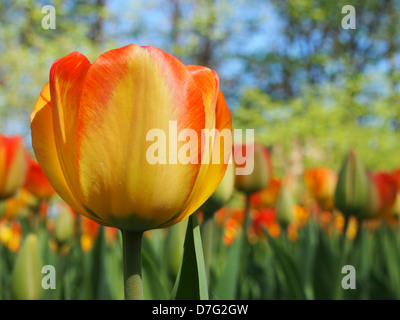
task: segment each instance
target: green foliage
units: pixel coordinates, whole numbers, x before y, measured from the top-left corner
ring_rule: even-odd
[[[183,255],[181,265],[171,296],[172,300],[208,300],[209,297],[203,251],[199,227],[196,214],[192,214],[189,218],[185,239]]]

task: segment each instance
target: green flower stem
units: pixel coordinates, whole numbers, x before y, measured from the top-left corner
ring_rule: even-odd
[[[340,239],[339,240],[339,261],[337,277],[336,281],[336,285],[334,293],[334,299],[337,300],[342,300],[343,290],[341,283],[341,279],[343,275],[341,273],[341,268],[346,264],[348,247],[347,231],[349,223],[349,218],[345,217],[343,232]]]
[[[247,267],[247,263],[249,251],[249,246],[247,235],[247,231],[249,227],[251,222],[250,213],[250,194],[246,194],[245,203],[244,221],[243,224],[241,239],[242,243],[241,244],[241,251],[240,256],[241,254],[240,265],[240,271],[239,271],[242,276],[246,276]]]
[[[128,300],[143,300],[143,287],[141,269],[142,265],[141,248],[141,241],[143,233],[139,232],[127,231],[121,230],[122,234],[123,244],[124,277],[125,299]]]
[[[208,284],[210,280],[210,270],[211,262],[213,247],[213,241],[214,223],[213,214],[205,214],[203,223],[202,227],[203,235],[202,233],[203,245],[204,257],[207,280]]]

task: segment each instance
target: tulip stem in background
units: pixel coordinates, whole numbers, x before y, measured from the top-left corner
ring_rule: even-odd
[[[121,230],[122,234],[123,244],[123,252],[124,274],[125,300],[143,300],[143,288],[141,266],[142,268],[141,248],[142,232],[137,232]]]
[[[245,240],[247,236],[247,231],[249,227],[251,218],[250,217],[250,194],[246,194],[245,205],[245,214],[243,226],[243,234],[242,236]],[[242,243],[245,244],[246,240]]]
[[[347,245],[348,241],[347,236],[347,231],[349,223],[349,219],[346,215],[344,222],[343,232],[339,240],[340,245],[339,260],[338,270],[334,295],[334,299],[339,301],[342,297],[343,291],[341,280],[342,276],[341,271],[342,267],[346,264],[347,254]]]
[[[203,244],[204,258],[206,273],[207,283],[210,283],[210,269],[212,256],[213,246],[214,219],[213,220],[214,215],[209,213],[205,213],[204,216],[204,220],[202,226],[202,236]]]
[[[245,204],[244,219],[242,233],[242,239],[240,257],[241,257],[240,262],[240,267],[239,272],[240,276],[245,276],[247,267],[248,250],[248,246],[247,231],[250,224],[250,194],[246,194],[245,199]]]

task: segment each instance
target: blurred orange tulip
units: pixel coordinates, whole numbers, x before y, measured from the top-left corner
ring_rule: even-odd
[[[0,220],[0,244],[3,245],[9,249],[10,251],[17,252],[20,248],[21,243],[22,239],[22,228],[19,222],[15,220],[10,221],[4,220]]]
[[[245,212],[243,209],[231,208],[230,207],[228,211],[226,208],[224,210],[220,210],[219,213],[224,215],[223,220],[222,218],[224,231],[223,232],[223,243],[226,245],[231,245],[242,231],[243,224],[245,219]]]
[[[240,223],[235,219],[233,218],[228,218],[225,223],[224,231],[223,236],[223,243],[228,246],[233,244],[238,235],[239,231],[241,227]]]
[[[35,196],[41,199],[47,199],[51,197],[55,194],[55,191],[48,181],[38,163],[35,159],[29,157],[28,164],[28,168],[25,182],[23,186],[28,191]]]
[[[0,217],[10,220],[16,218],[20,214],[29,214],[29,207],[35,205],[36,199],[28,191],[24,189],[20,189],[14,196],[8,198],[0,203]]]
[[[83,216],[81,216],[81,245],[83,252],[87,252],[91,250],[97,237],[99,233],[99,231],[100,225],[94,221]]]
[[[27,168],[27,154],[23,144],[23,138],[19,136],[6,137],[0,133],[0,200],[6,199],[16,193],[24,182]]]
[[[400,168],[396,169],[391,173],[392,177],[396,180],[398,189],[400,190]]]
[[[334,198],[335,190],[338,178],[336,173],[332,170],[328,168],[315,168],[309,169],[305,171],[304,176],[305,183],[311,195],[321,206],[324,210],[328,210],[333,208],[334,202]]]
[[[63,199],[77,212],[99,223],[128,231],[138,232],[172,225],[186,218],[201,206],[215,190],[224,176],[231,152],[231,141],[212,144],[212,152],[206,153],[198,141],[182,141],[181,137],[176,141],[165,141],[176,145],[179,151],[182,146],[196,149],[196,157],[202,159],[196,163],[149,163],[146,151],[156,143],[148,140],[148,133],[153,129],[159,129],[171,136],[170,122],[176,122],[178,131],[190,129],[199,136],[205,129],[221,131],[225,129],[232,131],[232,119],[224,98],[219,89],[219,79],[216,73],[208,68],[197,66],[186,66],[174,57],[154,47],[142,47],[132,44],[103,54],[91,64],[84,55],[74,52],[56,61],[50,70],[50,81],[43,88],[31,116],[32,143],[38,161],[50,183]],[[214,157],[220,156],[219,164],[213,162]],[[216,133],[211,139],[216,140]]]
[[[268,186],[259,192],[255,193],[250,196],[250,204],[252,208],[266,208],[274,206],[279,196],[279,194],[281,186],[281,180],[277,178],[273,177],[272,177],[270,182]]]

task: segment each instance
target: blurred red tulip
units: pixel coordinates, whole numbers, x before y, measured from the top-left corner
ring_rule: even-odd
[[[391,214],[396,201],[397,191],[398,191],[397,182],[395,178],[391,174],[383,172],[376,173],[368,173],[368,177],[370,182],[369,194],[367,203],[366,207],[364,211],[364,217],[371,218],[383,217],[387,217]]]
[[[51,197],[55,194],[55,191],[44,175],[42,170],[37,161],[33,158],[29,158],[28,163],[28,168],[25,182],[23,187],[35,196],[41,199],[47,199]]]
[[[17,192],[24,182],[27,168],[27,155],[23,143],[23,138],[19,136],[6,137],[0,133],[0,200],[8,198]]]
[[[279,236],[281,229],[279,224],[277,220],[277,212],[275,208],[262,208],[264,209],[257,210],[253,218],[252,224],[249,231],[249,242],[254,243],[260,239],[265,239],[265,230],[267,230],[271,236],[275,238]]]
[[[112,245],[113,244],[115,243],[118,237],[119,230],[115,228],[110,227],[106,227],[104,228],[105,234],[105,238],[107,243]]]

